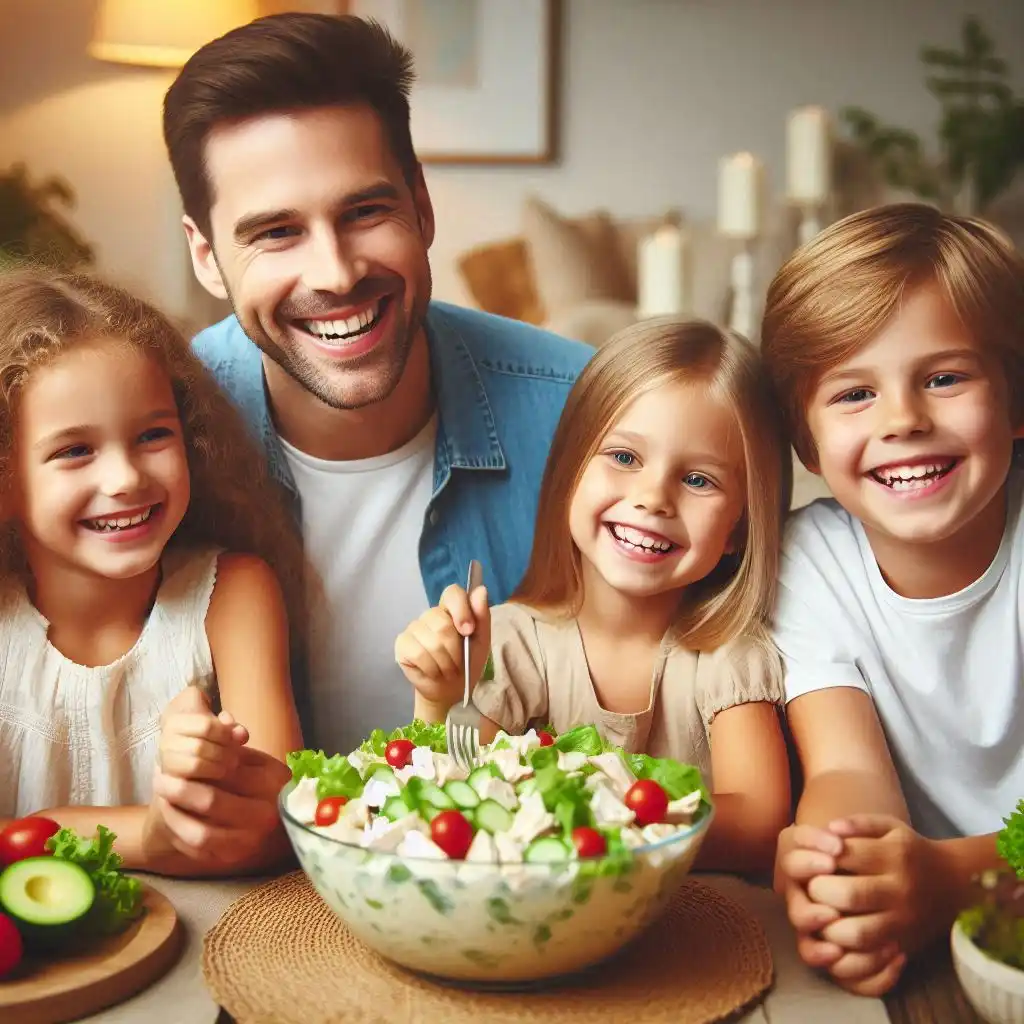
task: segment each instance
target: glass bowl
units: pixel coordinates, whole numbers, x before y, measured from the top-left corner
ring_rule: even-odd
[[[419,858],[369,850],[324,835],[289,815],[286,799],[296,783],[290,782],[279,795],[279,811],[300,864],[321,897],[357,938],[385,958],[411,970],[449,981],[485,985],[514,985],[545,980],[586,969],[617,953],[656,918],[690,871],[713,817],[713,810],[695,824],[654,843],[636,848],[626,873],[600,874],[599,862],[573,859],[557,863],[501,864]]]

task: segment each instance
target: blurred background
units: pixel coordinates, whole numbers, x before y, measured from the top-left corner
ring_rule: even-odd
[[[845,212],[894,198],[919,198],[956,211],[982,213],[1022,242],[1024,229],[1024,0],[400,0],[289,3],[265,0],[0,0],[0,261],[43,250],[66,262],[84,261],[137,290],[195,329],[226,314],[193,281],[180,224],[181,213],[160,134],[160,103],[178,65],[197,44],[254,15],[292,9],[338,13],[349,7],[384,19],[414,49],[423,77],[413,98],[414,134],[435,206],[438,228],[432,258],[436,297],[547,325],[596,344],[635,317],[678,310],[728,320],[754,334],[758,304],[772,272],[798,242]]]

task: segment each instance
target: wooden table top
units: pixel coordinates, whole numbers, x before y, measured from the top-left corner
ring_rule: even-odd
[[[938,943],[909,964],[897,986],[884,1000],[892,1024],[981,1024],[985,1024],[967,1002],[955,973],[948,940]]]

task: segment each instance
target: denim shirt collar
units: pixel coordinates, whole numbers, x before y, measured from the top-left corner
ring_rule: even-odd
[[[431,303],[425,319],[425,328],[438,416],[438,425],[434,465],[434,494],[441,489],[449,477],[451,468],[475,470],[505,470],[505,455],[499,440],[490,402],[473,355],[457,329],[441,309]],[[257,417],[271,472],[297,497],[291,473],[271,417],[260,351],[254,344],[251,348],[253,358],[239,369],[241,393],[251,395],[260,406]]]

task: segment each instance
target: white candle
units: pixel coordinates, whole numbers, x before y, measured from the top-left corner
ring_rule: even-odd
[[[719,179],[718,229],[720,233],[727,236],[746,240],[756,238],[761,232],[763,197],[763,164],[751,154],[745,152],[722,158],[720,162]]]
[[[667,315],[678,315],[687,311],[689,306],[689,264],[685,232],[676,225],[667,224],[640,240],[638,248],[638,315],[643,318]]]
[[[831,187],[831,143],[828,113],[821,107],[810,106],[794,110],[789,116],[787,124],[787,193],[790,200],[800,203],[821,204],[827,200]]]

